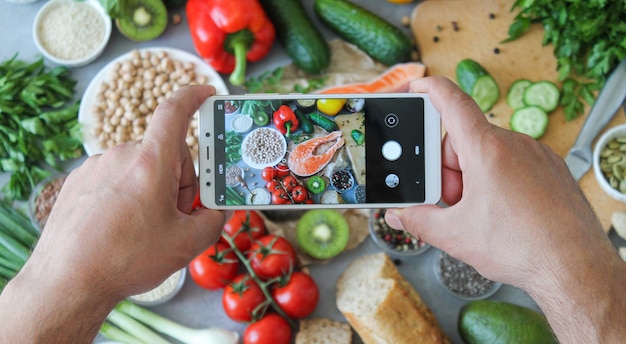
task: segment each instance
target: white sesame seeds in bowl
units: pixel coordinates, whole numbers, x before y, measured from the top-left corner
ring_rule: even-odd
[[[33,25],[33,36],[35,44],[45,58],[57,64],[69,67],[79,67],[89,64],[102,54],[110,38],[112,27],[111,19],[97,0],[76,1],[72,0],[51,0],[39,10]]]

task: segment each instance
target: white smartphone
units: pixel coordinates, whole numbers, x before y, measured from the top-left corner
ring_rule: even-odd
[[[214,96],[207,99],[199,111],[199,173],[201,202],[206,207],[216,209],[255,209],[268,210],[310,208],[394,208],[420,204],[436,204],[441,198],[441,150],[442,136],[440,115],[425,94],[404,93],[400,94],[261,94]]]

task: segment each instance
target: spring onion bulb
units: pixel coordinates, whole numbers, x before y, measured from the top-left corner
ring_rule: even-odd
[[[134,319],[161,333],[169,336],[186,344],[237,344],[239,337],[238,333],[215,327],[203,329],[192,329],[181,325],[128,301],[123,301],[116,307],[115,311],[122,313],[133,319]],[[157,343],[156,341],[148,340],[148,343]],[[146,340],[144,337],[140,339]]]

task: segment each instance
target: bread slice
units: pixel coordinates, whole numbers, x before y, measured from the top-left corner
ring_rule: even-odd
[[[337,283],[337,304],[338,308],[359,335],[365,344],[440,343],[450,343],[449,339],[440,327],[433,313],[422,300],[419,294],[399,272],[391,260],[383,253],[379,253],[361,257],[352,262],[342,274]]]
[[[350,325],[344,322],[340,322],[325,318],[313,318],[311,319],[304,319],[300,321],[300,329],[295,338],[295,344],[352,344],[352,331]]]

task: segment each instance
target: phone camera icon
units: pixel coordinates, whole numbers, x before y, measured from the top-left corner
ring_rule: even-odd
[[[396,174],[390,173],[392,174],[388,174],[385,179],[385,184],[390,188],[395,188],[399,185],[400,181],[398,176]]]
[[[386,115],[384,119],[385,125],[390,128],[393,128],[397,126],[399,122],[398,116],[395,114],[391,113],[387,115]]]

